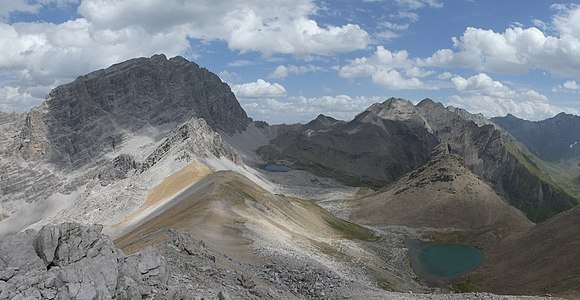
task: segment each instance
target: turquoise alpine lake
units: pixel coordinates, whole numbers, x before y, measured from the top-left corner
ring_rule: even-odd
[[[412,264],[414,269],[417,274],[427,280],[437,279],[441,280],[450,279],[472,271],[482,263],[485,258],[484,253],[477,247],[458,244],[430,242],[425,242],[414,240],[407,243],[410,251]]]
[[[293,169],[287,166],[282,165],[268,164],[263,167],[264,170],[272,172],[288,172],[293,170]]]

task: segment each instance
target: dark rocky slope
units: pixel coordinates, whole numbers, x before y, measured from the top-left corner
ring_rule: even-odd
[[[346,183],[354,185],[364,185],[376,188],[381,187],[395,180],[402,175],[418,167],[424,162],[427,155],[437,143],[436,137],[429,132],[420,119],[410,119],[400,120],[376,117],[376,113],[389,108],[377,106],[360,114],[353,120],[349,122],[327,122],[325,126],[321,126],[321,117],[305,125],[297,127],[293,130],[286,130],[273,139],[270,144],[259,149],[258,153],[268,161],[280,161],[292,164],[296,167],[307,170],[319,175],[336,178]],[[384,106],[406,106],[412,104],[396,99],[390,99]]]
[[[504,117],[498,117],[492,118],[492,121],[508,132],[520,142],[524,144],[533,154],[547,161],[557,161],[569,159],[580,159],[580,127],[580,116],[563,113],[561,113],[553,117],[541,121],[533,122],[518,118],[510,114]]]
[[[325,127],[314,129],[301,126],[288,130],[274,138],[269,145],[258,149],[259,154],[268,161],[289,163],[318,174],[332,177],[352,185],[364,185],[379,188],[399,178],[404,174],[418,167],[425,162],[427,155],[439,142],[448,143],[452,152],[462,157],[466,166],[474,173],[481,177],[512,205],[524,211],[531,220],[538,222],[576,205],[577,200],[561,188],[543,172],[514,144],[492,125],[479,126],[465,117],[445,108],[442,104],[426,99],[416,106],[405,100],[391,98],[382,103],[373,105],[347,123],[331,123]]]
[[[580,297],[580,257],[578,253],[580,246],[580,206],[560,214],[532,228],[528,231],[511,237],[501,242],[487,254],[487,258],[482,267],[471,279],[474,288],[502,293],[515,294],[543,294],[547,293],[573,299]]]
[[[452,152],[463,157],[466,166],[473,172],[481,177],[512,205],[524,211],[529,219],[535,222],[540,222],[554,215],[577,205],[577,199],[565,191],[557,184],[530,159],[520,147],[504,135],[492,125],[479,126],[446,109],[441,103],[435,103],[429,99],[425,99],[417,105],[417,107],[433,129],[439,140],[448,143]]]

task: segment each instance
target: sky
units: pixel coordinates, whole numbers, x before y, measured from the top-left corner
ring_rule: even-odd
[[[405,98],[415,103],[427,98],[489,117],[511,114],[530,120],[541,120],[562,112],[580,114],[580,3],[533,0],[237,0],[0,0],[0,111],[24,112],[41,103],[51,89],[92,71],[129,59],[162,53],[169,57],[180,55],[214,72],[229,85],[250,117],[273,124],[307,122],[321,113],[347,121],[372,104],[393,97]]]

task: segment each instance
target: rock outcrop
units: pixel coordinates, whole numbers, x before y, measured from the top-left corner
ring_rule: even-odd
[[[224,157],[238,164],[242,164],[242,160],[238,153],[226,142],[222,138],[218,133],[214,131],[209,127],[204,119],[196,119],[194,118],[186,122],[169,133],[162,143],[145,159],[141,167],[141,172],[148,169],[164,157],[170,152],[177,153],[182,150],[180,157],[204,156],[211,154],[217,157]]]
[[[115,247],[112,241],[101,233],[102,226],[92,226],[88,227],[73,223],[66,224],[45,226],[37,233],[30,230],[2,238],[0,242],[0,299],[132,299],[176,294],[177,290],[167,287],[168,276],[165,258],[150,248],[135,256],[128,257]]]

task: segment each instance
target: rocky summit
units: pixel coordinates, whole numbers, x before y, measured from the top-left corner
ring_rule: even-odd
[[[396,97],[371,105],[347,122],[322,115],[305,124],[273,125],[249,119],[228,86],[213,73],[183,58],[157,55],[149,58],[136,58],[80,77],[51,91],[43,103],[24,114],[0,114],[0,299],[502,299],[548,299],[545,293],[572,298],[580,296],[576,254],[578,229],[575,186],[566,170],[542,159],[516,137],[484,117],[426,99],[417,104]],[[418,256],[409,254],[413,244],[454,243],[479,247],[486,261],[450,280],[427,281],[415,266]],[[528,296],[500,296],[494,292]]]
[[[47,157],[58,164],[75,167],[84,165],[103,152],[113,150],[133,133],[148,126],[156,128],[166,124],[180,124],[194,117],[204,119],[212,129],[229,133],[243,131],[250,121],[230,90],[216,75],[178,56],[168,60],[163,54],[150,57],[131,60],[80,77],[71,83],[56,88],[50,92],[45,102],[26,115],[20,134],[15,146],[24,157]]]

